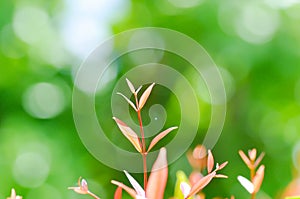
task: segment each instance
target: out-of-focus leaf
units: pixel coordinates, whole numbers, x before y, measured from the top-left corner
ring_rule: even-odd
[[[207,166],[207,168],[208,173],[210,173],[212,170],[214,166],[214,158],[210,150],[208,150]]]
[[[253,179],[254,191],[255,193],[259,191],[260,188],[263,181],[264,176],[264,172],[265,166],[263,165],[261,165],[257,171]]]
[[[180,170],[176,172],[176,179],[177,177],[176,181],[174,193],[174,197],[177,199],[184,199],[184,196],[181,190],[181,183],[189,183],[189,181],[187,177],[183,171]]]
[[[120,187],[125,190],[128,194],[134,198],[136,198],[137,194],[135,190],[127,186],[120,182],[113,180],[112,179],[111,183],[116,185]]]
[[[149,179],[147,187],[146,194],[147,199],[163,199],[165,189],[167,181],[168,175],[167,153],[167,152],[165,148],[161,148],[158,156],[156,160],[153,165]]]
[[[205,176],[195,184],[192,187],[190,192],[186,198],[187,198],[194,195],[204,188],[211,180],[215,177],[216,173],[214,170],[213,172]]]
[[[114,195],[114,199],[122,199],[122,187],[118,186],[116,190]]]
[[[251,194],[254,192],[254,187],[253,183],[246,178],[242,176],[238,176],[237,178],[241,185]]]
[[[242,159],[248,167],[249,168],[251,168],[251,161],[249,159],[242,150],[239,150],[239,154]]]

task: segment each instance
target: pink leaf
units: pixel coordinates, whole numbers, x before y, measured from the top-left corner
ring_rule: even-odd
[[[162,132],[157,135],[151,142],[147,151],[148,152],[163,138],[169,133],[173,130],[179,128],[177,127],[173,127],[169,128]]]
[[[228,163],[228,161],[227,161],[223,163],[219,166],[217,168],[218,171],[224,168]]]
[[[145,192],[141,186],[139,184],[128,172],[124,170],[124,172],[126,176],[135,190],[137,194],[138,195],[144,197],[145,197]]]
[[[255,169],[258,165],[259,165],[263,158],[265,154],[266,153],[262,152],[257,159],[254,164]]]
[[[137,109],[133,103],[133,102],[129,100],[126,96],[121,93],[118,92],[117,94],[123,97],[136,112],[137,110]]]
[[[120,187],[125,190],[128,194],[134,198],[136,198],[137,194],[135,190],[127,186],[120,182],[113,180],[112,179],[111,183],[116,185]]]
[[[256,158],[257,152],[257,151],[254,147],[253,149],[248,151],[248,154],[251,161],[254,162]]]
[[[147,199],[163,199],[165,189],[167,181],[168,176],[167,153],[165,148],[161,148],[158,156],[156,160],[153,165],[151,173],[149,177],[148,185],[147,186],[146,195]]]
[[[136,133],[122,121],[115,117],[113,117],[113,118],[116,122],[119,128],[123,134],[133,145],[135,147],[137,151],[141,153],[142,151],[141,144],[140,146],[140,141]]]
[[[144,92],[141,97],[139,101],[139,105],[138,109],[141,110],[145,104],[151,92],[153,87],[155,84],[156,83],[152,83]]]
[[[207,168],[209,174],[212,170],[214,166],[214,158],[210,150],[208,150],[207,166]]]
[[[258,192],[260,188],[263,181],[264,176],[264,172],[265,166],[263,165],[261,165],[257,171],[256,174],[253,179],[254,191],[256,193]]]
[[[133,94],[135,93],[135,89],[132,83],[126,78],[127,83],[130,90]]]
[[[122,187],[118,186],[118,187],[115,192],[114,197],[114,199],[122,199]]]
[[[191,190],[187,197],[184,198],[188,198],[194,195],[204,188],[204,187],[208,185],[211,180],[215,177],[216,173],[214,170],[213,172],[207,175],[202,178],[196,183],[192,186]]]
[[[242,159],[248,167],[249,168],[253,167],[251,165],[251,161],[249,159],[242,150],[239,150],[239,154]]]

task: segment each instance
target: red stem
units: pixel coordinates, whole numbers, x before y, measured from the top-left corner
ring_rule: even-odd
[[[146,158],[147,154],[146,150],[145,137],[143,127],[142,119],[141,114],[141,110],[139,109],[138,98],[137,100],[137,96],[135,93],[135,97],[136,103],[137,111],[139,123],[141,135],[142,152],[143,161],[144,177],[144,190],[146,190],[147,186],[147,162]]]
[[[100,197],[99,197],[93,193],[89,191],[88,194],[94,198],[96,199],[100,199]]]

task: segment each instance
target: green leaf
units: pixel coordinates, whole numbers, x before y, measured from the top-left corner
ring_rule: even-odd
[[[177,179],[176,181],[174,193],[174,197],[177,199],[184,199],[184,196],[180,188],[180,184],[183,182],[185,182],[189,184],[189,181],[186,175],[183,171],[179,170],[180,171],[177,171],[176,175]],[[192,198],[187,198],[190,199]]]

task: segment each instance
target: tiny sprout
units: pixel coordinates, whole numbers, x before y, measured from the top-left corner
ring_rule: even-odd
[[[95,198],[96,199],[100,199],[100,197],[96,196],[94,193],[90,192],[88,188],[88,184],[86,180],[85,179],[81,179],[81,176],[78,180],[78,187],[70,187],[67,189],[73,190],[77,193],[79,194],[88,195],[89,195]]]
[[[15,189],[12,189],[11,192],[11,196],[6,199],[22,199],[22,197],[17,195],[16,196],[16,192]]]
[[[257,167],[262,160],[265,154],[263,153],[262,152],[256,160],[257,153],[257,149],[253,149],[248,151],[248,158],[246,155],[242,150],[239,151],[239,155],[250,170],[250,180],[242,176],[238,176],[237,178],[241,185],[251,194],[251,199],[255,199],[256,194],[259,190],[263,181],[264,175],[265,166],[263,165],[262,165],[256,170]]]
[[[209,150],[208,149],[207,164],[207,170],[208,174],[205,176],[201,178],[190,187],[189,184],[188,184],[184,182],[181,183],[180,188],[183,194],[185,199],[186,199],[195,195],[196,194],[209,184],[213,178],[229,178],[225,175],[221,174],[217,174],[217,170],[218,171],[224,168],[228,163],[228,161],[225,162],[220,165],[217,162],[215,170],[213,170],[214,164],[215,166],[214,159],[212,152]]]

